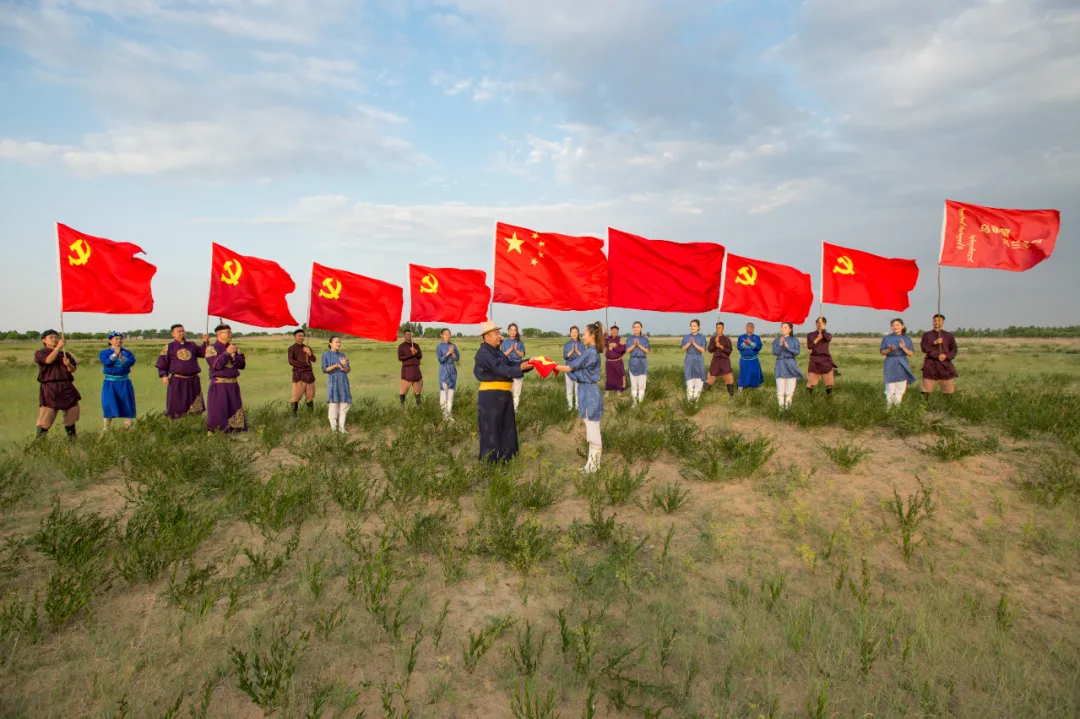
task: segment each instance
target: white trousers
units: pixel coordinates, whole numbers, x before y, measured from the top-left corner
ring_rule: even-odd
[[[792,404],[792,400],[797,384],[797,378],[777,378],[777,395],[778,403],[781,408],[790,408]]]
[[[577,383],[572,380],[567,373],[565,376],[566,392],[567,405],[570,410],[574,409],[577,403]]]
[[[522,390],[523,382],[522,378],[512,379],[512,386],[513,404],[516,412],[518,407]]]
[[[631,375],[629,376],[630,382],[632,399],[635,403],[639,403],[643,401],[645,394],[648,376],[646,375]]]
[[[602,435],[599,421],[585,420],[586,430],[586,436],[589,446],[588,459],[583,471],[587,473],[599,471],[602,452]]]
[[[440,391],[439,400],[444,416],[449,419],[451,417],[455,390],[448,387],[446,383],[443,383],[440,387]]]
[[[693,401],[700,397],[702,393],[704,385],[704,380],[700,379],[691,379],[686,381],[687,395],[687,399]]]
[[[899,382],[886,383],[885,388],[885,393],[888,407],[899,406],[901,403],[908,385],[907,381],[901,381]]]
[[[328,403],[328,413],[329,421],[332,431],[345,431],[346,417],[351,405],[348,403]]]

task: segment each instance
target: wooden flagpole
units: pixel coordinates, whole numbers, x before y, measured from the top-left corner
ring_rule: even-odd
[[[939,250],[939,260],[937,270],[937,314],[941,314],[941,262],[945,240],[945,236],[947,219],[947,204],[943,210],[942,232],[941,235],[941,242]]]
[[[59,223],[56,223],[57,235],[56,243],[58,264],[57,263],[58,275],[58,288],[59,308],[60,330],[60,339],[65,340],[63,301],[62,259],[60,248],[59,231]],[[68,356],[65,348],[62,352],[65,358]]]

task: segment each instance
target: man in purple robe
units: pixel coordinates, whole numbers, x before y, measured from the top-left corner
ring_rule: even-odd
[[[69,439],[73,441],[76,437],[76,423],[79,418],[81,396],[75,387],[73,374],[77,367],[76,359],[64,350],[65,342],[55,330],[48,329],[41,336],[44,347],[35,352],[34,359],[38,367],[39,397],[39,414],[37,422],[36,436],[39,440],[48,433],[58,414],[62,411],[64,427]]]
[[[293,333],[294,343],[287,351],[288,361],[292,370],[292,391],[290,400],[291,416],[293,420],[298,418],[299,401],[305,398],[307,411],[314,412],[315,378],[312,366],[313,352],[305,343],[306,335],[303,329],[298,329]]]
[[[831,356],[830,345],[832,337],[826,330],[827,319],[822,316],[817,319],[815,323],[816,330],[807,335],[807,345],[810,349],[810,356],[808,370],[807,392],[811,393],[820,381],[824,380],[826,395],[831,395],[835,382],[835,365]]]
[[[411,330],[405,330],[404,335],[404,342],[399,345],[397,355],[402,364],[399,397],[400,404],[404,408],[406,395],[411,386],[414,393],[416,404],[420,406],[423,381],[421,369],[422,351],[413,341],[413,336]]]
[[[204,358],[208,343],[208,336],[204,334],[202,346],[187,340],[185,328],[180,324],[174,324],[170,329],[173,340],[162,349],[155,365],[162,381],[167,387],[165,416],[176,420],[189,414],[195,415],[205,413],[205,406],[201,389],[201,368],[198,362],[198,358]]]
[[[613,325],[610,329],[610,334],[605,353],[605,390],[621,392],[626,389],[626,375],[623,357],[627,351],[626,345],[619,336],[619,329],[617,325]]]
[[[952,362],[959,351],[954,336],[942,328],[946,317],[937,313],[933,318],[933,330],[923,334],[921,341],[921,349],[925,356],[922,372],[922,394],[925,399],[934,391],[935,385],[940,385],[943,393],[950,397],[955,391],[955,378],[959,375]]]
[[[210,385],[207,398],[207,427],[209,431],[222,431],[228,433],[246,431],[247,427],[238,380],[241,372],[246,368],[246,361],[244,356],[232,342],[232,331],[229,325],[222,324],[215,327],[216,341],[206,348],[205,355],[209,367]]]

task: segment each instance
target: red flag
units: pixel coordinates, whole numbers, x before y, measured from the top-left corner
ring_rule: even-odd
[[[84,234],[57,222],[60,264],[61,312],[89,312],[111,314],[144,314],[152,312],[154,305],[150,283],[158,268],[135,255],[144,253],[140,247],[131,243],[117,242]]]
[[[592,310],[608,306],[608,263],[603,251],[603,241],[597,238],[572,236],[550,233],[539,233],[529,229],[498,223],[496,228],[495,251],[494,302],[558,310]]]
[[[947,266],[996,269],[1014,271],[1026,271],[1051,256],[1060,227],[1060,213],[1056,210],[1019,210],[984,207],[947,200],[945,204],[945,216],[939,264]]]
[[[715,310],[719,302],[719,292],[725,248],[721,245],[707,242],[679,243],[662,240],[652,240],[608,228],[609,248],[610,306],[632,309],[690,313]]]
[[[447,268],[433,268],[410,264],[410,320],[416,322],[441,322],[453,324],[480,323],[487,320],[491,292],[486,283],[486,273],[479,270],[466,270]]]
[[[387,342],[395,341],[401,321],[403,304],[403,289],[395,285],[342,270],[327,267],[313,263],[309,327]]]
[[[788,266],[740,257],[728,253],[724,284],[724,293],[721,311],[754,317],[769,321],[786,321],[800,325],[809,314],[813,300],[810,275]]]
[[[917,283],[919,270],[915,260],[888,258],[823,242],[822,287],[822,301],[826,303],[868,307],[884,310],[904,311],[910,306],[909,293]]]
[[[559,371],[557,368],[558,364],[546,356],[534,356],[528,362],[528,364],[535,368],[539,375],[543,378],[545,378],[552,374],[558,377]],[[522,363],[524,365],[527,363]]]
[[[288,273],[275,262],[259,258],[241,255],[215,243],[212,246],[211,284],[208,314],[259,327],[272,328],[297,325],[288,307],[286,296],[296,290],[295,284]]]

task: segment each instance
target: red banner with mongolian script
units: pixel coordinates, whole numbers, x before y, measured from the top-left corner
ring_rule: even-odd
[[[986,207],[947,200],[945,204],[945,217],[939,265],[961,267],[998,269],[1018,272],[1030,269],[1049,257],[1053,252],[1060,226],[1060,213],[1056,210],[1018,210]]]

